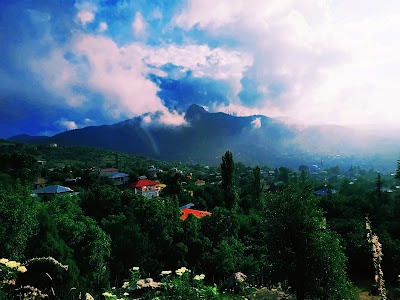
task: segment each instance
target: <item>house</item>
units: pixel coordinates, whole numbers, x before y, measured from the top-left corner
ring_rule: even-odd
[[[275,193],[275,192],[279,191],[281,183],[280,185],[279,182],[275,182],[270,185],[265,185],[263,189],[264,192],[271,192]]]
[[[58,185],[53,185],[37,189],[33,191],[33,194],[38,194],[36,195],[45,194],[54,194],[71,193],[75,192],[73,190],[67,187],[62,186]]]
[[[46,180],[43,178],[38,178],[38,180],[33,184],[36,186],[36,190],[37,189],[45,187],[45,185],[47,181],[48,180]]]
[[[180,220],[185,220],[190,214],[194,215],[197,218],[201,218],[206,216],[210,216],[213,214],[211,213],[206,211],[202,211],[189,208],[194,206],[193,202],[188,204],[181,207],[180,206],[181,212]]]
[[[101,177],[105,177],[110,178],[116,174],[119,173],[118,169],[114,168],[106,168],[101,170],[99,176]]]
[[[195,181],[195,185],[198,186],[204,186],[205,185],[205,181],[203,180],[198,179],[198,180]]]
[[[101,170],[99,176],[102,177],[106,177],[110,179],[112,181],[114,185],[121,185],[126,184],[129,182],[130,178],[129,179],[129,174],[119,172],[118,169],[114,168],[106,168]]]
[[[117,173],[112,176],[108,178],[111,179],[114,185],[121,185],[126,184],[128,183],[130,178],[129,175],[130,174],[122,173]]]
[[[140,194],[146,197],[150,198],[159,196],[160,187],[160,183],[155,181],[153,181],[146,179],[139,179],[138,181],[129,185],[130,187],[134,189],[135,194]]]
[[[317,165],[313,165],[308,169],[310,170],[310,174],[313,175],[319,175],[321,170]]]

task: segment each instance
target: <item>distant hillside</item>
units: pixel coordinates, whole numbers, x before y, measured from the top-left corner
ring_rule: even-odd
[[[25,134],[19,134],[21,135],[17,135],[10,138],[8,140],[16,142],[33,143],[41,143],[46,141],[49,137],[47,136],[33,136]]]
[[[214,165],[219,164],[222,154],[227,150],[233,151],[236,160],[253,165],[287,166],[296,167],[302,164],[318,164],[323,163],[327,166],[341,166],[360,165],[366,168],[373,167],[377,168],[394,169],[400,147],[400,143],[367,134],[363,131],[357,131],[339,126],[300,126],[293,123],[258,115],[243,117],[238,117],[223,113],[209,113],[203,107],[193,104],[187,110],[185,116],[187,124],[180,126],[167,126],[148,124],[143,121],[141,116],[112,125],[94,126],[64,132],[49,138],[39,137],[30,141],[50,143],[56,143],[60,145],[75,146],[86,145],[116,151],[129,152],[163,160],[210,164]]]

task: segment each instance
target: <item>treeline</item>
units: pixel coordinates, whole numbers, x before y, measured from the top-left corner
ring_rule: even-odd
[[[179,176],[172,173],[165,177],[168,187],[160,197],[150,199],[134,194],[131,190],[98,183],[87,186],[79,195],[56,196],[46,202],[31,196],[31,187],[17,181],[17,167],[13,166],[7,172],[15,180],[14,184],[2,184],[0,188],[0,256],[20,261],[36,257],[50,256],[69,266],[68,270],[61,269],[45,261],[36,264],[19,276],[18,284],[32,284],[56,299],[77,299],[80,293],[89,292],[93,295],[98,295],[114,286],[120,286],[129,275],[128,270],[134,266],[139,266],[142,277],[151,277],[157,280],[163,270],[175,270],[185,265],[196,274],[204,273],[206,282],[220,284],[235,271],[242,271],[253,284],[272,286],[279,283],[292,288],[298,299],[358,299],[351,280],[368,280],[372,285],[375,274],[370,247],[366,238],[365,217],[368,216],[383,246],[384,257],[382,267],[387,283],[395,282],[400,271],[400,218],[400,193],[383,193],[379,176],[372,191],[362,179],[350,184],[344,180],[338,193],[320,197],[313,196],[314,188],[307,176],[300,176],[295,180],[285,176],[287,180],[276,193],[265,193],[260,167],[254,168],[246,180],[239,180],[232,153],[226,151],[220,166],[222,184],[197,188],[192,198],[179,183]],[[196,203],[194,207],[212,212],[212,216],[199,219],[192,216],[181,222],[179,206],[190,202]],[[11,299],[13,289],[3,291],[3,299]],[[397,299],[394,291],[388,298]]]

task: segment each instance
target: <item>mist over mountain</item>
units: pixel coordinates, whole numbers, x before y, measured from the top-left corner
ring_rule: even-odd
[[[97,147],[117,151],[130,152],[158,159],[217,165],[223,153],[228,150],[233,152],[236,160],[253,165],[287,166],[296,168],[302,164],[321,164],[326,167],[338,165],[345,168],[351,165],[359,165],[365,168],[373,168],[390,171],[395,169],[395,165],[399,152],[399,140],[386,138],[370,134],[366,131],[331,125],[317,126],[308,126],[296,124],[293,120],[287,122],[283,119],[275,119],[260,115],[240,117],[219,112],[215,113],[207,112],[203,107],[193,104],[186,110],[185,119],[187,124],[179,126],[168,126],[146,122],[144,116],[131,119],[111,125],[93,126],[67,131],[48,138],[44,137],[37,137],[17,136],[9,139],[28,142],[47,143],[56,143],[60,145],[73,146],[83,145]]]

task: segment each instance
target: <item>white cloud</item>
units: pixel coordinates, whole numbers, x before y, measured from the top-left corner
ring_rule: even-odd
[[[182,125],[186,123],[185,119],[183,114],[179,114],[178,112],[174,111],[172,111],[172,112],[165,109],[160,117],[159,122],[162,124],[166,124],[174,126]]]
[[[147,48],[144,57],[145,62],[154,66],[159,67],[169,63],[182,67],[181,72],[184,73],[191,70],[194,77],[208,77],[220,80],[225,80],[231,83],[232,90],[235,97],[241,89],[241,84],[240,82],[248,68],[253,62],[252,56],[249,53],[220,48],[216,48],[212,49],[206,45],[190,45],[184,46],[170,45],[166,45],[158,48]]]
[[[400,35],[400,1],[388,1],[379,6],[374,1],[366,1],[292,0],[241,0],[233,1],[189,0],[180,13],[176,15],[173,22],[185,30],[190,30],[195,27],[205,30],[216,39],[236,39],[239,43],[239,49],[253,57],[253,64],[248,68],[247,75],[256,81],[256,86],[263,97],[259,102],[253,103],[251,109],[246,108],[246,103],[231,102],[228,106],[220,107],[238,114],[255,110],[273,116],[282,115],[308,122],[340,123],[349,125],[367,123],[377,120],[400,126],[400,118],[395,114],[400,88],[396,81],[400,74],[399,66],[400,62],[400,41],[396,37]],[[273,94],[273,86],[279,87],[279,93]]]
[[[87,2],[80,2],[78,1],[75,5],[75,6],[78,10],[76,17],[77,22],[84,26],[89,23],[93,22],[95,18],[95,13],[97,9],[97,8],[94,4]]]
[[[159,89],[156,84],[146,78],[148,67],[142,62],[141,55],[141,46],[133,44],[129,47],[119,47],[109,38],[99,36],[81,35],[75,42],[73,47],[76,54],[85,57],[89,64],[87,71],[87,85],[90,89],[101,93],[107,100],[110,109],[114,116],[118,117],[122,115],[130,117],[148,112],[156,112],[162,110],[164,107],[161,101],[156,95]]]
[[[70,130],[77,129],[78,127],[78,125],[73,121],[62,119],[57,122],[58,124],[59,125],[65,129]]]
[[[112,39],[106,37],[82,34],[76,37],[68,49],[54,49],[49,56],[33,62],[30,69],[36,73],[45,88],[56,96],[56,100],[62,97],[69,106],[83,109],[97,106],[96,99],[88,99],[76,90],[77,86],[98,94],[102,95],[104,99],[103,109],[113,118],[117,119],[133,117],[147,113],[160,114],[156,121],[164,124],[179,125],[185,123],[183,115],[167,109],[157,95],[159,87],[146,77],[151,70],[143,59],[144,55],[153,49],[137,43],[119,47]],[[67,51],[73,54],[75,58],[73,62],[66,60],[65,55]]]
[[[107,30],[108,28],[108,26],[106,22],[101,22],[99,25],[98,30],[99,32],[103,32]]]
[[[77,17],[79,21],[82,25],[85,25],[92,22],[95,18],[95,16],[93,12],[89,11],[80,11],[79,13],[78,11]]]
[[[65,52],[64,49],[54,49],[49,56],[41,59],[33,60],[30,67],[32,71],[47,90],[60,97],[64,98],[67,104],[73,107],[78,107],[85,103],[87,99],[83,96],[74,92],[73,88],[78,85],[82,79],[82,74],[78,68],[70,63],[64,56]]]
[[[152,119],[150,115],[145,116],[143,117],[143,121],[146,123],[151,123],[152,121]]]
[[[253,124],[254,128],[261,128],[262,122],[261,123],[261,118],[259,117],[257,118],[256,118],[250,123]]]
[[[182,67],[182,73],[190,69],[195,77],[208,77],[223,80],[230,82],[233,90],[239,92],[241,88],[241,80],[248,67],[252,62],[252,57],[245,53],[218,48],[212,49],[204,45],[192,45],[186,46],[165,45],[157,48],[135,43],[119,46],[110,38],[96,35],[80,34],[66,50],[61,48],[53,50],[50,55],[32,63],[32,71],[36,73],[45,88],[56,96],[55,100],[62,97],[69,106],[81,109],[86,109],[98,105],[93,100],[78,92],[76,87],[80,87],[103,96],[104,100],[103,109],[114,119],[128,118],[147,113],[161,112],[161,116],[153,120],[156,122],[175,125],[185,124],[184,116],[174,111],[168,110],[157,95],[159,88],[156,83],[147,78],[148,74],[159,70],[158,75],[165,76],[167,75],[157,68],[169,63]],[[65,58],[67,50],[75,56],[73,63]]]
[[[135,17],[132,23],[132,26],[133,32],[136,37],[140,37],[145,35],[146,31],[147,24],[145,20],[140,12],[136,12]]]

